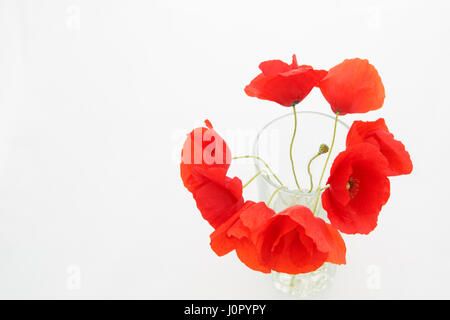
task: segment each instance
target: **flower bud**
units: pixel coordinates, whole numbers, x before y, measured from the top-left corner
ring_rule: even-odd
[[[324,154],[328,152],[329,151],[329,147],[325,144],[321,144],[319,148],[319,154]]]

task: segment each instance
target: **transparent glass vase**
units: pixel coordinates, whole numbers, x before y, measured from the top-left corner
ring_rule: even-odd
[[[294,128],[294,117],[292,113],[279,117],[267,123],[258,134],[254,144],[253,154],[263,159],[267,162],[286,188],[279,190],[271,201],[270,206],[275,212],[279,212],[293,205],[300,204],[313,210],[318,195],[319,199],[316,215],[328,222],[325,212],[322,207],[320,197],[317,193],[317,185],[324,166],[327,154],[322,155],[311,163],[311,171],[313,179],[313,187],[311,191],[311,184],[307,169],[308,162],[318,152],[319,146],[323,143],[330,145],[332,139],[334,124],[334,116],[314,111],[297,111],[298,122],[297,131],[293,146],[293,156],[296,172],[301,188],[297,188],[293,177],[289,153],[291,140]],[[326,262],[321,268],[309,273],[294,275],[276,272],[272,272],[272,277],[275,287],[283,292],[303,298],[311,297],[321,292],[330,286],[334,277],[338,266]],[[273,193],[281,184],[266,171],[257,179],[259,200],[267,202]],[[345,139],[349,127],[342,121],[338,120],[335,143],[330,156],[330,160],[322,181],[323,187],[328,176],[332,161],[337,154],[345,148]],[[264,166],[259,160],[255,159],[256,171],[264,170]]]

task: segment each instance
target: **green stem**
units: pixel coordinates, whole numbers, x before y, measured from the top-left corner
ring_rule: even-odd
[[[291,294],[294,288],[294,282],[296,275],[291,275],[290,285],[291,291],[290,290]]]
[[[244,189],[247,186],[257,177],[264,171],[262,170],[258,171],[252,178],[249,179],[251,180],[247,181],[248,182],[244,184],[242,188]]]
[[[256,159],[262,162],[264,165],[269,171],[272,176],[277,180],[280,185],[284,185],[283,184],[281,181],[271,169],[267,163],[261,158],[258,156],[247,155],[243,156],[237,156],[232,158],[232,159],[236,159],[251,158]]]
[[[294,122],[295,120],[294,126],[294,130],[292,138],[290,145],[290,158],[292,170],[297,187],[300,191],[300,186],[296,175],[293,158],[292,151],[294,140],[296,135],[297,127],[297,115],[296,111],[295,104],[291,107],[293,108],[294,116]]]
[[[329,161],[332,151],[335,141],[336,136],[336,132],[338,120],[339,112],[336,112],[336,115],[334,125],[333,137],[332,140],[328,153],[323,170],[322,171],[321,176],[319,180],[318,187],[320,188],[321,183]]]
[[[286,188],[283,186],[278,187],[274,192],[273,192],[271,196],[267,202],[267,203],[268,208],[270,204],[274,197],[281,189]]]
[[[315,215],[318,203],[320,196],[321,183],[325,172],[327,167],[328,162],[330,158],[333,147],[335,142],[337,125],[338,121],[339,112],[336,112],[336,115],[334,125],[333,136],[332,141],[330,147],[322,173],[319,180],[317,191],[317,195],[314,207],[313,214]]]
[[[308,174],[310,178],[310,188],[308,192],[308,193],[312,192],[313,188],[313,180],[310,166],[311,166],[312,161],[321,155],[321,153],[316,154],[314,157],[313,156],[310,160],[308,164],[307,170],[308,172]]]

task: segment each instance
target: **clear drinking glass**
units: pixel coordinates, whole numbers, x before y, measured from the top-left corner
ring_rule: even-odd
[[[301,189],[297,188],[293,177],[289,153],[292,136],[294,129],[294,113],[287,114],[279,117],[266,124],[258,134],[255,140],[253,154],[265,160],[286,188],[282,189],[275,195],[270,204],[271,208],[279,212],[290,206],[298,204],[303,205],[313,210],[318,195],[316,189],[328,154],[323,154],[312,162],[311,169],[313,180],[313,186],[312,191],[307,168],[308,162],[318,151],[320,145],[324,143],[330,146],[333,134],[334,122],[334,116],[314,111],[297,111],[298,126],[293,146],[293,157],[297,176]],[[302,297],[309,297],[322,291],[330,285],[335,274],[337,266],[326,262],[322,267],[313,272],[295,275],[272,272],[272,276],[275,287],[283,292]],[[280,183],[266,171],[257,179],[259,200],[267,202],[275,190],[280,187]],[[345,148],[345,138],[349,128],[343,121],[338,120],[335,143],[330,156],[330,160],[321,184],[325,185],[332,162],[336,155]],[[317,216],[329,222],[323,209],[319,194],[319,200],[316,212]],[[256,158],[254,163],[257,171],[264,170],[265,166]]]

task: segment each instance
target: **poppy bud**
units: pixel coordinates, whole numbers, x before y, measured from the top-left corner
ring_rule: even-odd
[[[319,155],[327,153],[329,150],[329,149],[328,145],[324,144],[321,144],[319,148],[319,150],[318,154],[321,154]]]

